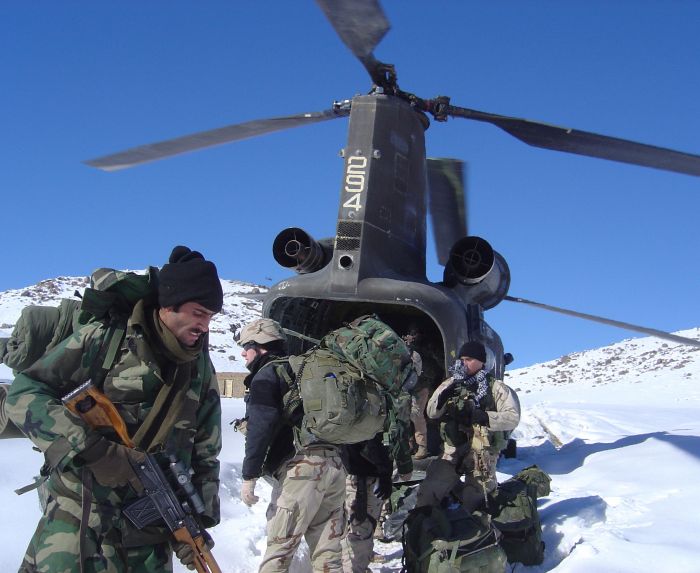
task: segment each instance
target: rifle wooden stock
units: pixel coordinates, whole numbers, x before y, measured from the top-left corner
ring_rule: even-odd
[[[135,444],[129,436],[126,425],[113,403],[89,380],[65,396],[62,400],[68,409],[88,423],[92,428],[107,427],[112,427],[121,440],[123,444],[130,448],[135,448]]]
[[[195,568],[198,573],[221,573],[221,570],[205,541],[202,534],[194,538],[184,526],[172,532],[174,537],[178,542],[187,544],[191,547],[194,553],[194,564]]]
[[[86,422],[92,428],[110,427],[115,431],[124,445],[132,449],[136,447],[129,435],[125,422],[112,402],[89,380],[62,398],[63,402],[68,409]],[[159,467],[150,454],[146,454],[150,463],[146,464],[152,469],[150,476],[157,474],[159,483],[168,490],[165,497],[170,498],[176,507],[172,508],[178,516],[173,520],[173,516],[169,511],[167,517],[161,513],[163,520],[171,531],[176,541],[189,545],[194,553],[194,565],[197,573],[222,573],[219,566],[206,543],[205,538],[191,516],[186,514]],[[147,495],[158,494],[158,499],[163,499],[163,492],[157,491],[152,483],[144,483],[142,472],[146,466],[133,468],[142,481]],[[190,527],[196,532],[193,537]],[[159,510],[159,504],[155,504]]]

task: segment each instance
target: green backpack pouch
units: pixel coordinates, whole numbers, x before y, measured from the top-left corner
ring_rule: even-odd
[[[489,511],[492,515],[494,526],[502,533],[500,543],[504,550],[510,563],[518,562],[527,565],[537,565],[543,563],[545,544],[542,538],[541,523],[537,509],[537,498],[549,494],[551,478],[536,466],[531,466],[510,479],[500,484],[497,489],[489,495]]]

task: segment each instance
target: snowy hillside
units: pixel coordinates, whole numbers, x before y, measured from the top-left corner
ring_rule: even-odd
[[[218,372],[233,372],[246,370],[239,354],[241,349],[233,342],[233,331],[242,325],[260,316],[262,302],[244,296],[250,294],[256,294],[267,291],[265,287],[232,280],[222,280],[224,295],[223,311],[215,316],[210,326],[210,355]],[[75,291],[82,292],[88,284],[87,277],[58,277],[54,279],[48,279],[22,289],[9,290],[0,293],[0,337],[9,336],[15,323],[24,307],[28,305],[57,305],[62,298],[73,298]],[[0,379],[11,379],[11,370],[4,365],[0,365]]]
[[[513,388],[520,386],[528,391],[533,391],[545,386],[577,383],[592,386],[624,381],[634,382],[646,377],[657,378],[667,378],[670,371],[684,378],[689,378],[693,375],[691,366],[698,361],[700,348],[687,345],[680,345],[649,337],[627,340],[602,348],[567,355],[555,360],[512,371],[507,374],[507,381]],[[700,339],[700,329],[697,328],[674,333],[692,339]]]

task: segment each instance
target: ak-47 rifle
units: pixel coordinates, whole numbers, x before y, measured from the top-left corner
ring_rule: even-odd
[[[179,486],[186,492],[190,503],[180,501],[170,485],[164,473],[152,455],[146,452],[143,462],[132,462],[132,466],[144,489],[144,495],[122,511],[140,529],[162,518],[172,533],[176,541],[189,545],[194,553],[194,567],[198,573],[222,573],[207,544],[204,529],[199,525],[196,515],[204,511],[204,504],[191,482],[189,472],[173,454],[169,456],[171,469]],[[129,437],[126,425],[113,403],[89,380],[61,399],[68,409],[79,416],[93,428],[110,427],[115,431],[125,446],[135,448],[133,440]]]

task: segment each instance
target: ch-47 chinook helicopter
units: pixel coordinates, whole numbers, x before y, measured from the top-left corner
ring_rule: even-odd
[[[390,26],[377,0],[316,0],[338,35],[366,69],[373,85],[369,94],[338,102],[325,111],[251,121],[144,146],[85,162],[109,172],[191,151],[285,129],[349,116],[349,134],[343,152],[344,164],[335,237],[317,241],[299,227],[282,230],[273,243],[273,255],[280,264],[298,273],[272,286],[264,301],[263,314],[281,322],[284,327],[300,335],[292,340],[291,351],[297,353],[330,330],[359,315],[373,311],[400,333],[418,325],[426,340],[432,341],[436,358],[447,370],[462,342],[469,339],[485,342],[495,374],[501,378],[507,360],[499,335],[484,321],[484,312],[504,300],[520,302],[700,347],[700,342],[651,329],[508,296],[510,273],[506,261],[483,238],[467,235],[461,162],[453,159],[426,159],[425,134],[431,119],[441,123],[452,117],[490,123],[529,145],[692,175],[700,177],[700,156],[586,132],[454,106],[445,95],[426,100],[399,88],[394,66],[375,59],[374,51]],[[445,266],[443,280],[435,283],[426,278],[426,213],[431,214],[439,263]]]

